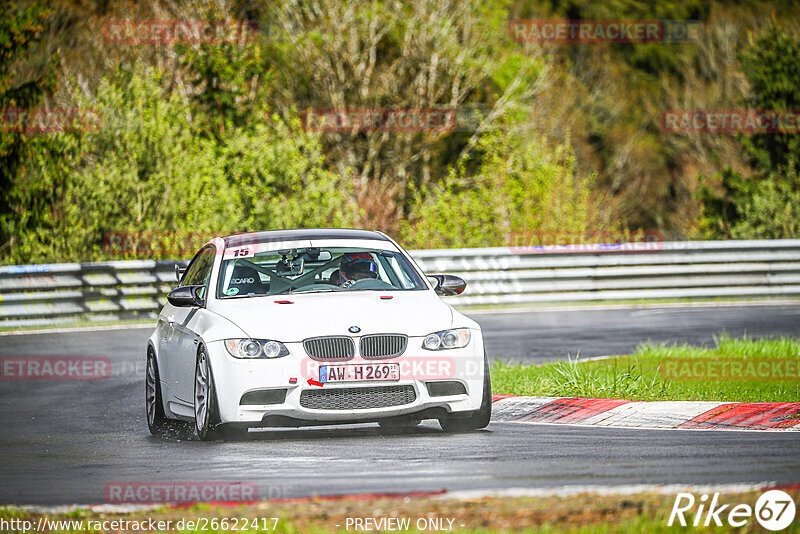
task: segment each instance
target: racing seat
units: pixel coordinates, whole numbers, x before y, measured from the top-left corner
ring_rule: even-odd
[[[328,284],[338,286],[341,284],[340,271],[339,269],[335,269],[331,274],[327,282]]]
[[[257,271],[251,267],[238,265],[234,268],[228,288],[229,289],[234,288],[238,289],[238,294],[242,295],[250,293],[259,294],[266,294],[266,289],[263,284]]]

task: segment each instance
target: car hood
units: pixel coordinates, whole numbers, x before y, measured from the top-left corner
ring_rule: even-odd
[[[351,327],[361,328],[360,335],[379,333],[401,333],[410,336],[423,336],[431,332],[453,327],[453,309],[431,291],[409,291],[380,292],[368,291],[311,293],[290,295],[280,295],[216,300],[208,309],[229,319],[253,338],[274,339],[284,342],[297,342],[310,337],[333,335],[348,335]]]

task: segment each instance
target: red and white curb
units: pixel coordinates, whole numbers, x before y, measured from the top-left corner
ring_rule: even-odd
[[[736,430],[800,431],[800,403],[739,403],[704,401],[632,401],[616,399],[565,397],[523,397],[508,395],[493,395],[493,411],[492,418],[493,422],[542,423],[640,428]]]

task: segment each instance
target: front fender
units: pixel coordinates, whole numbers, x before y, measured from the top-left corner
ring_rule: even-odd
[[[198,335],[205,344],[226,339],[239,338],[245,338],[249,337],[245,331],[230,320],[218,314],[211,312],[206,309],[199,309],[191,318],[187,324],[188,329]]]

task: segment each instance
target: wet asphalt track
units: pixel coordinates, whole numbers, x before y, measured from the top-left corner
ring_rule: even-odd
[[[399,435],[385,435],[374,425],[277,431],[255,434],[240,442],[201,443],[179,432],[158,439],[150,436],[145,426],[143,403],[143,349],[148,329],[0,337],[0,356],[106,356],[114,361],[114,377],[96,381],[0,381],[0,504],[103,503],[103,486],[114,481],[239,481],[257,483],[261,498],[281,498],[318,494],[552,487],[569,485],[678,484],[711,484],[772,481],[780,483],[800,482],[800,437],[797,433],[709,432],[572,427],[568,426],[493,423],[484,431],[461,435],[446,435],[431,421],[416,431]],[[589,356],[631,352],[642,340],[711,343],[713,334],[726,328],[732,335],[797,335],[800,328],[800,306],[776,306],[553,311],[474,315],[484,328],[490,355],[518,360],[541,361],[564,358],[567,353]]]

